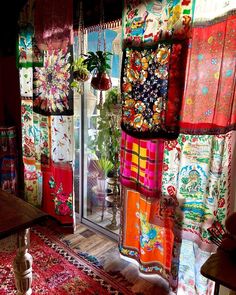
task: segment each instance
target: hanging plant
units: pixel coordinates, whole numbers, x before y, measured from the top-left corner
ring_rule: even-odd
[[[74,79],[75,80],[79,82],[84,82],[88,80],[90,76],[89,69],[88,71],[87,66],[84,62],[85,59],[82,57],[80,57],[74,61],[72,67],[73,71],[73,75]]]
[[[105,51],[99,51],[95,52],[89,52],[85,55],[86,57],[83,63],[87,66],[87,69],[91,72],[93,72],[93,76],[91,81],[91,85],[94,89],[99,90],[101,91],[110,89],[112,85],[110,76],[109,76],[108,72],[111,68],[109,64],[112,53]]]
[[[82,82],[83,82],[87,81],[90,77],[90,73],[88,69],[87,68],[86,64],[84,64],[84,57],[80,57],[74,61],[72,65],[73,75],[73,80],[71,84],[71,87],[76,88],[79,93],[81,93],[80,84]]]

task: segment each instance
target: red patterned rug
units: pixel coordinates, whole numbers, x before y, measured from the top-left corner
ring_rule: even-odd
[[[121,283],[118,282],[102,269],[97,267],[80,256],[62,242],[55,236],[44,230],[37,228],[31,230],[31,238],[30,252],[33,257],[33,282],[32,287],[34,295],[39,294],[51,294],[64,295],[68,294],[72,295],[83,294],[103,295],[108,294],[134,294]],[[3,247],[0,251],[0,295],[7,295],[16,294],[16,291],[14,283],[14,276],[12,268],[12,262],[15,256],[15,251],[9,247]]]

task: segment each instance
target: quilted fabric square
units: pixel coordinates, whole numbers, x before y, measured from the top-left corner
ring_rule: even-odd
[[[159,43],[157,47],[153,48],[146,48],[140,49],[126,48],[123,59],[122,76],[122,129],[129,134],[135,137],[142,138],[156,138],[160,137],[171,138],[177,138],[178,134],[178,128],[179,114],[182,98],[184,81],[185,63],[185,59],[183,55],[185,44],[181,43],[169,44],[171,43]]]

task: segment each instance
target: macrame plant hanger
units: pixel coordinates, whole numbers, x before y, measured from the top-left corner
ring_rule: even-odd
[[[78,37],[80,46],[79,48],[80,54],[82,56],[84,53],[84,29],[83,12],[83,5],[82,0],[80,0],[79,5],[79,22],[78,31],[79,39]]]
[[[99,53],[100,52],[103,57],[106,61],[105,64],[107,65],[109,60],[108,55],[109,53],[106,52],[106,39],[105,32],[104,13],[104,9],[103,0],[101,0],[100,3],[100,24],[98,28],[98,34],[97,53]],[[103,95],[102,91],[107,90],[112,87],[111,79],[107,71],[108,67],[102,72],[98,74],[100,75],[98,79],[99,81],[99,85],[96,85],[95,89],[101,90],[100,91],[99,102],[98,106],[101,108],[103,104]],[[102,48],[102,44],[103,46],[103,51]],[[103,62],[99,61],[102,63],[101,64],[105,62]]]
[[[84,30],[83,11],[82,0],[80,0],[79,5],[79,14],[78,33],[78,49],[76,53],[74,64],[74,71],[73,75],[76,82],[75,83],[73,82],[74,86],[78,89],[79,93],[83,93],[83,86],[82,82],[84,82],[88,80],[90,75],[89,71],[87,70],[87,66],[83,65],[84,47]]]
[[[100,24],[98,34],[97,52],[101,50],[101,46],[102,40],[103,38],[103,47],[104,53],[106,50],[106,45],[104,25],[104,11],[103,0],[101,0],[100,3]],[[99,103],[99,107],[102,107],[103,103],[103,94],[102,90],[100,90]]]

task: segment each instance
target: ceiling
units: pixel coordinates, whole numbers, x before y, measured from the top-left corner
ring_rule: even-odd
[[[0,55],[15,55],[15,48],[17,33],[17,23],[19,12],[24,4],[28,1],[26,0],[5,0],[4,3],[4,9],[3,6],[0,10],[0,34],[1,38],[0,45]],[[84,26],[86,27],[96,25],[100,23],[101,15],[101,2],[104,9],[104,21],[107,22],[114,20],[120,19],[122,12],[122,0],[82,0]],[[79,20],[79,4],[81,0],[73,0],[74,10],[74,23],[75,27],[78,26]]]

